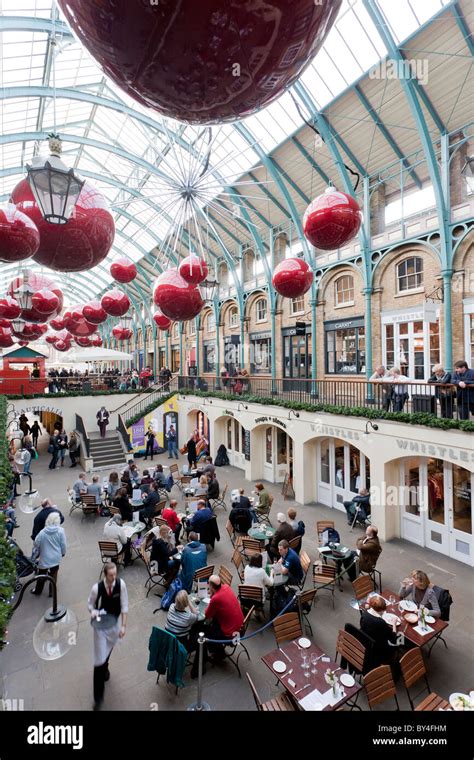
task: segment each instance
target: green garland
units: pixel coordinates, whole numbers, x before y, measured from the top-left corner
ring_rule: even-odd
[[[15,549],[8,540],[5,527],[5,515],[0,511],[0,650],[5,644],[6,628],[11,612],[11,598],[13,594],[16,580]],[[8,441],[6,435],[6,422],[7,418],[6,411],[7,401],[5,396],[0,396],[0,504],[5,504],[10,495],[11,490],[10,486],[13,477],[12,470],[8,457]]]
[[[400,412],[389,412],[363,407],[338,406],[327,404],[314,404],[288,401],[277,397],[273,398],[240,394],[241,395],[228,394],[218,391],[202,391],[191,389],[181,389],[169,395],[150,405],[143,411],[126,421],[127,426],[142,418],[145,414],[150,413],[175,393],[182,395],[189,395],[207,398],[217,398],[229,401],[237,401],[276,406],[297,411],[306,411],[312,413],[323,412],[341,416],[362,417],[366,419],[394,421],[414,425],[419,425],[446,430],[460,430],[466,432],[474,432],[474,422],[466,420],[459,420],[439,418],[428,413],[418,412],[412,414]]]

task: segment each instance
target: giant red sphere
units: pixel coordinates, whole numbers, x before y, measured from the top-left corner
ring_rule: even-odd
[[[122,257],[113,262],[110,267],[110,273],[115,281],[122,283],[128,283],[135,279],[137,275],[137,268],[134,263],[126,258]]]
[[[289,258],[278,264],[274,271],[272,279],[273,286],[278,293],[286,298],[295,298],[301,296],[309,290],[313,281],[313,272],[305,261],[300,258]]]
[[[17,301],[9,295],[4,295],[0,300],[0,317],[8,319],[14,319],[18,318],[21,313],[21,308]]]
[[[53,291],[46,288],[42,288],[34,293],[32,297],[32,305],[34,309],[45,317],[50,315],[56,312],[59,304],[59,298]]]
[[[332,250],[342,247],[358,233],[362,220],[362,213],[356,200],[350,195],[330,187],[324,193],[313,200],[306,210],[303,220],[303,229],[305,236],[312,245],[319,249],[326,250]]]
[[[46,343],[53,345],[59,340],[59,337],[57,335],[53,334],[47,334],[45,338]]]
[[[205,260],[200,258],[195,255],[190,255],[181,261],[178,271],[182,278],[189,284],[199,284],[205,280],[208,274],[208,266]]]
[[[75,337],[74,340],[77,345],[84,348],[89,347],[92,345],[91,339],[88,337]]]
[[[114,241],[115,226],[105,198],[92,186],[86,182],[81,191],[72,216],[66,224],[53,224],[45,221],[37,205],[27,180],[19,182],[12,192],[11,201],[36,224],[40,235],[40,246],[34,257],[35,261],[51,269],[64,272],[83,271],[89,270],[101,262],[107,255]]]
[[[101,304],[102,307],[108,315],[118,317],[124,316],[130,307],[130,301],[127,295],[122,291],[118,289],[113,289],[102,295]]]
[[[170,319],[167,317],[158,309],[153,315],[153,319],[159,329],[164,331],[169,329],[172,323]]]
[[[28,274],[28,283],[35,292],[32,297],[32,307],[29,309],[22,309],[20,315],[21,318],[29,322],[43,322],[47,316],[54,317],[59,314],[63,306],[63,293],[56,284],[49,276],[31,271]],[[57,299],[57,304],[54,309],[47,314],[39,311],[35,306],[33,300],[35,293],[45,289],[51,291]],[[24,277],[21,275],[11,282],[8,291],[13,298],[16,292],[24,283]],[[44,304],[46,303],[44,299],[40,299],[40,303]],[[51,299],[49,302],[51,306]]]
[[[23,340],[32,341],[39,339],[48,329],[47,325],[43,325],[32,323],[24,322],[19,330],[15,330],[12,326],[12,334],[16,337]]]
[[[14,345],[14,343],[10,329],[2,327],[0,327],[0,348],[6,348],[10,347]]]
[[[91,0],[58,0],[71,27],[108,76],[133,98],[171,118],[192,123],[219,123],[238,119],[260,110],[274,100],[295,81],[320,48],[337,15],[342,0],[205,0],[160,0],[156,2],[134,2],[119,0],[106,4]]]
[[[103,345],[103,341],[101,337],[98,335],[91,337],[91,345],[94,347],[100,347]]]
[[[74,306],[64,312],[63,319],[65,328],[75,337],[87,337],[93,334],[96,329],[96,325],[89,323],[84,317],[82,312],[83,306]]]
[[[64,330],[64,322],[63,318],[59,318],[52,319],[49,321],[49,325],[52,329],[57,331]]]
[[[56,342],[55,347],[56,350],[62,352],[68,351],[71,347],[70,343],[60,339]]]
[[[67,343],[71,343],[72,339],[73,339],[73,335],[65,329],[63,329],[58,332],[57,336],[57,340],[61,340]]]
[[[11,329],[11,320],[0,318],[0,327],[2,328]]]
[[[194,318],[200,312],[203,307],[204,303],[199,290],[197,286],[189,285],[176,270],[171,269],[162,273],[156,280],[153,294],[154,302],[168,319],[179,321],[185,321]]]
[[[9,263],[16,262],[29,258],[37,252],[39,246],[40,238],[39,232],[35,224],[28,216],[18,209],[12,204],[8,204],[5,208],[0,209],[0,261]]]
[[[112,328],[112,332],[113,336],[119,341],[123,341],[131,339],[133,333],[131,329],[125,327],[120,323]]]
[[[85,304],[83,308],[82,313],[86,320],[91,323],[97,325],[102,323],[106,320],[108,315],[102,307],[101,302],[96,300]]]

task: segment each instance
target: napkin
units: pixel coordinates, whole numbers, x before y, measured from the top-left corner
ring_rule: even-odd
[[[434,632],[434,629],[429,626],[426,626],[426,630],[422,630],[420,626],[418,625],[413,628],[413,630],[422,636],[426,635],[432,632]]]
[[[329,688],[326,692],[322,693],[315,689],[298,702],[304,710],[308,711],[321,710],[328,706],[333,706],[342,700],[342,695],[340,691],[337,692],[336,696],[333,695],[332,688]]]

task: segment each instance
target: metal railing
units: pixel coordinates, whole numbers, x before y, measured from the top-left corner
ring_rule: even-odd
[[[131,445],[130,436],[128,432],[122,416],[121,414],[118,414],[118,419],[117,430],[119,433],[126,448],[127,452],[131,450]]]
[[[161,385],[154,391],[142,394],[139,401],[126,409],[123,413],[125,419],[125,423],[128,424],[129,420],[139,414],[143,413],[146,408],[151,405],[156,404],[164,397],[177,390],[179,385],[178,378],[172,378],[170,381]],[[125,402],[119,409],[123,408],[127,404]]]
[[[449,419],[469,420],[469,389],[461,389],[454,385],[432,384],[425,382],[404,382],[370,381],[359,379],[333,379],[277,378],[254,376],[223,378],[178,376],[178,390],[213,392],[244,398],[255,396],[271,399],[280,399],[296,403],[321,404],[344,408],[363,408],[385,412],[424,413]]]
[[[82,417],[76,413],[76,419],[75,428],[77,432],[81,435],[83,440],[87,456],[88,458],[90,455],[90,440],[86,431]]]

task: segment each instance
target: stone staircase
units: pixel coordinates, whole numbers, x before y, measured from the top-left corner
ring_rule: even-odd
[[[93,470],[111,467],[123,468],[127,461],[126,453],[119,433],[115,430],[109,430],[105,438],[101,438],[99,432],[88,433],[90,444],[90,456],[93,460]]]

